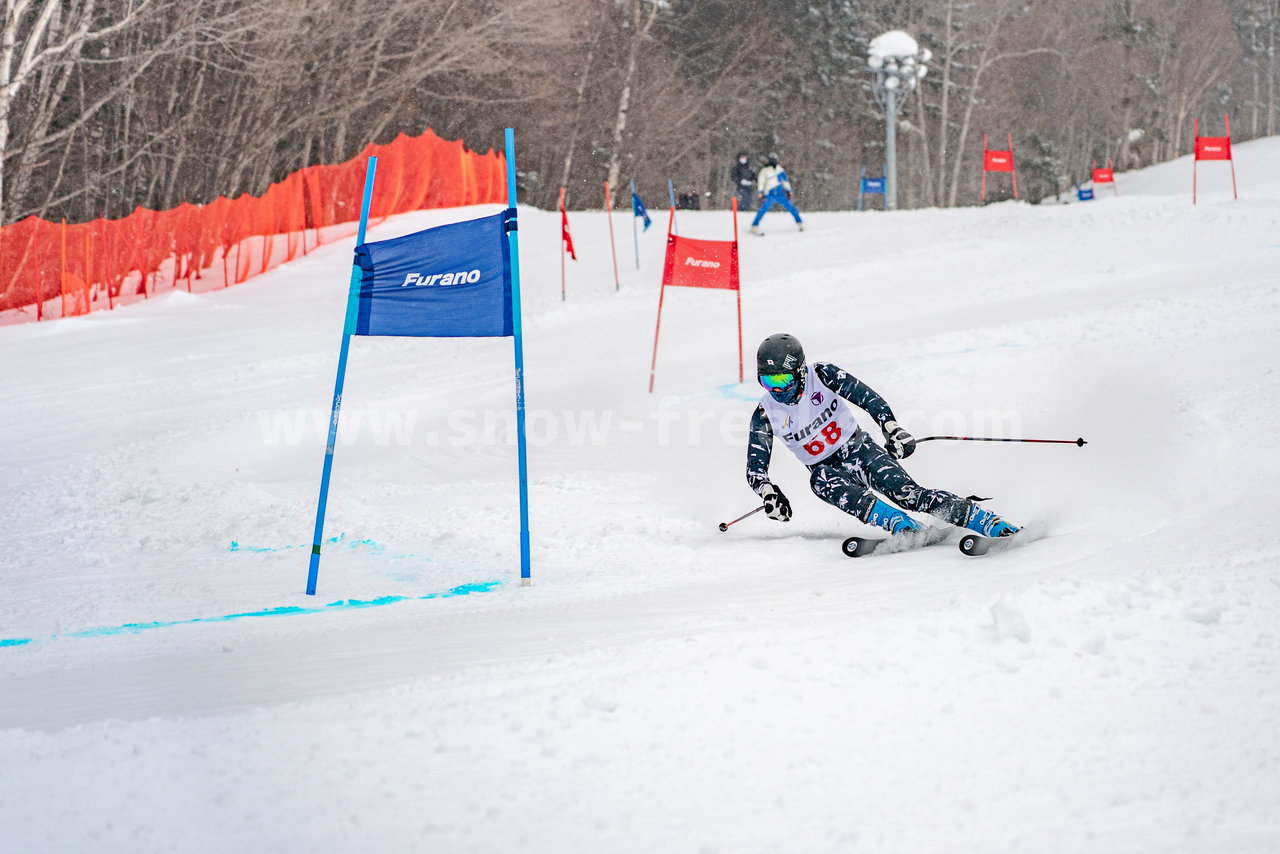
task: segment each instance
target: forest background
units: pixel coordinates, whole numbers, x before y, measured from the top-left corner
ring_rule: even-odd
[[[983,133],[998,142],[1013,134],[1022,193],[1033,202],[1064,193],[1110,157],[1121,171],[1188,154],[1196,116],[1205,135],[1219,135],[1227,113],[1237,141],[1277,133],[1279,0],[685,0],[5,0],[0,43],[0,224],[33,215],[78,222],[262,191],[301,166],[351,159],[367,144],[430,128],[480,151],[498,145],[505,125],[519,131],[522,200],[547,209],[566,185],[570,208],[599,207],[604,179],[618,187],[634,177],[642,194],[664,204],[667,178],[712,206],[726,206],[732,189],[728,174],[736,152],[779,153],[805,209],[850,208],[860,167],[877,176],[884,161],[884,118],[871,93],[865,53],[870,39],[888,29],[905,29],[933,53],[928,76],[905,106],[899,128],[899,195],[903,208],[977,203]]]

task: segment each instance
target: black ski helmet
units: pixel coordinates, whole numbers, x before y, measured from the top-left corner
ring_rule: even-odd
[[[779,333],[770,336],[763,340],[757,351],[757,372],[758,376],[788,372],[803,373],[805,362],[805,355],[799,340],[787,333]]]
[[[804,392],[805,358],[802,346],[795,337],[785,333],[768,336],[761,344],[757,352],[757,373],[761,384],[774,399],[784,404],[794,404]],[[776,377],[780,374],[791,376]]]

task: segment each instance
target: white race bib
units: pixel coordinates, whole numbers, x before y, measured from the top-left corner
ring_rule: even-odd
[[[804,394],[795,404],[782,404],[766,392],[760,400],[775,434],[805,465],[812,465],[826,458],[852,438],[859,427],[851,407],[846,402],[820,381],[813,363],[806,367]]]

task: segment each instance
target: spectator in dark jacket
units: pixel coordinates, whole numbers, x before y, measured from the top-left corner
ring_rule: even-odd
[[[754,207],[755,189],[757,174],[755,169],[751,166],[748,154],[744,152],[739,152],[736,162],[731,171],[731,179],[735,187],[739,211],[751,211]]]

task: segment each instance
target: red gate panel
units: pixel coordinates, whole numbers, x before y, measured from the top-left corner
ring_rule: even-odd
[[[1197,200],[1197,184],[1198,180],[1197,169],[1198,161],[1226,161],[1230,163],[1233,191],[1233,198],[1238,199],[1238,195],[1232,155],[1229,116],[1224,115],[1224,128],[1227,135],[1219,137],[1203,137],[1199,135],[1199,121],[1196,117],[1193,126],[1194,152],[1193,161],[1193,205]]]
[[[736,241],[722,241],[697,239],[671,234],[668,238],[667,249],[664,263],[662,285],[667,286],[677,286],[735,290],[739,288],[738,246]]]
[[[1195,160],[1232,160],[1230,137],[1197,137],[1195,139]]]
[[[1012,151],[993,150],[986,150],[984,153],[984,170],[992,172],[1014,172],[1014,167]]]
[[[731,203],[733,230],[733,239],[726,241],[695,239],[673,234],[674,208],[670,211],[667,242],[660,292],[648,391],[653,393],[662,312],[666,286],[732,290],[736,292],[739,362],[739,382],[743,382],[744,374],[740,278],[739,273],[737,231],[737,201],[732,198]]]
[[[1005,150],[992,150],[988,148],[988,135],[984,134],[983,141],[983,168],[981,190],[981,199],[985,202],[986,194],[987,172],[1007,172],[1011,174],[1013,198],[1018,198],[1016,173],[1011,134],[1008,135],[1009,148]]]

